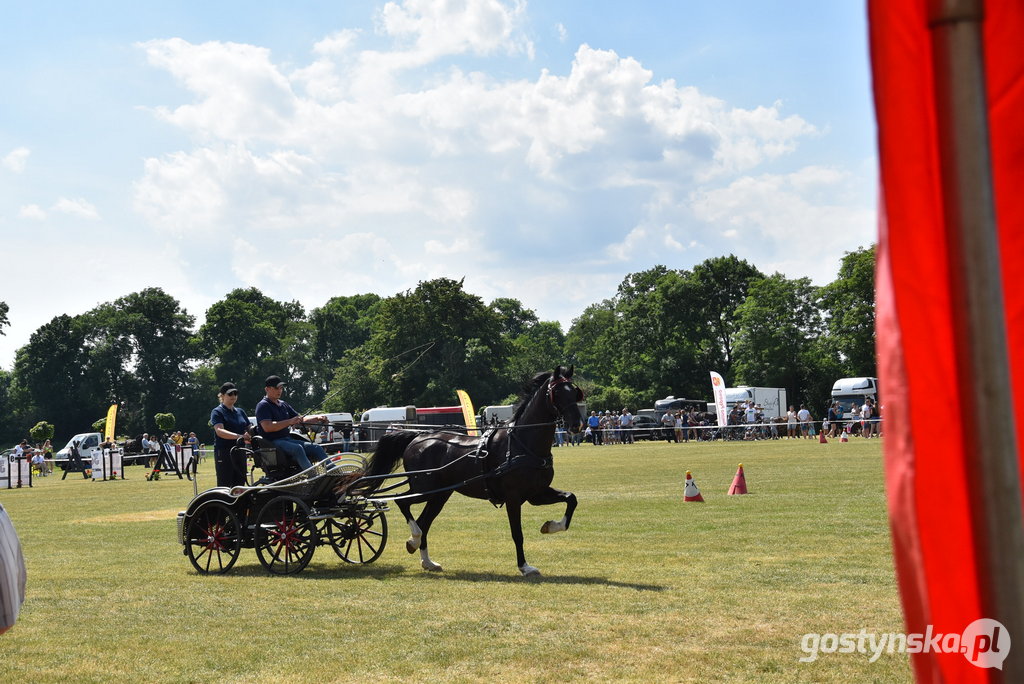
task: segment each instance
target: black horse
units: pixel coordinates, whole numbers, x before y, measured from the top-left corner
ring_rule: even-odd
[[[548,521],[541,527],[542,534],[568,530],[577,501],[574,494],[552,488],[553,468],[552,444],[556,421],[560,416],[571,433],[582,429],[582,419],[577,403],[584,395],[572,382],[573,368],[557,367],[554,372],[537,374],[525,389],[508,427],[496,428],[476,437],[441,431],[427,433],[405,430],[383,435],[367,468],[366,476],[381,476],[393,472],[401,459],[408,477],[409,494],[422,495],[396,500],[412,532],[405,546],[410,554],[420,550],[422,568],[438,572],[443,568],[429,558],[427,538],[430,526],[453,492],[505,505],[517,554],[517,566],[524,576],[539,574],[539,570],[527,564],[524,556],[520,506],[525,502],[535,505],[566,503],[565,513],[561,521]],[[418,518],[414,519],[411,510],[414,501],[425,505]]]

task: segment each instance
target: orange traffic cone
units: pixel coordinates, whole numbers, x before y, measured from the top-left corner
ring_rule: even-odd
[[[844,443],[848,442],[848,432],[845,431],[841,433],[840,442]]]
[[[684,501],[689,502],[705,502],[700,492],[693,479],[690,471],[686,471],[686,476],[684,494]]]
[[[733,481],[728,491],[728,495],[735,495],[748,494],[748,490],[747,490],[743,468],[743,463],[739,464],[739,465]]]
[[[819,443],[827,444],[828,442],[825,436],[825,435],[824,431],[819,431]]]

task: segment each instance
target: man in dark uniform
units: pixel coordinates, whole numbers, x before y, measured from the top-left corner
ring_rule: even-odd
[[[273,375],[266,378],[265,385],[266,396],[256,405],[255,414],[257,423],[264,437],[274,442],[275,446],[288,453],[303,470],[310,468],[313,461],[320,461],[328,458],[326,453],[320,445],[295,438],[290,431],[291,426],[309,423],[327,423],[326,416],[303,416],[281,399],[285,384],[279,376]]]

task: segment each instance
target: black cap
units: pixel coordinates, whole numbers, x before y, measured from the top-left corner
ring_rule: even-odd
[[[265,387],[269,387],[278,388],[283,387],[285,384],[279,376],[275,375],[271,375],[266,378],[265,383]]]
[[[220,387],[219,394],[227,394],[228,390],[237,389],[235,384],[231,382],[226,382]]]

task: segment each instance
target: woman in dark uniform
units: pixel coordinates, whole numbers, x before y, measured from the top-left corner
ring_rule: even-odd
[[[235,406],[238,398],[238,391],[234,383],[228,382],[222,385],[218,396],[221,403],[211,411],[210,421],[215,433],[215,465],[218,487],[231,487],[245,484],[246,463],[243,456],[232,457],[231,450],[239,437],[244,437],[246,442],[250,441],[250,424],[247,416],[243,410]]]

